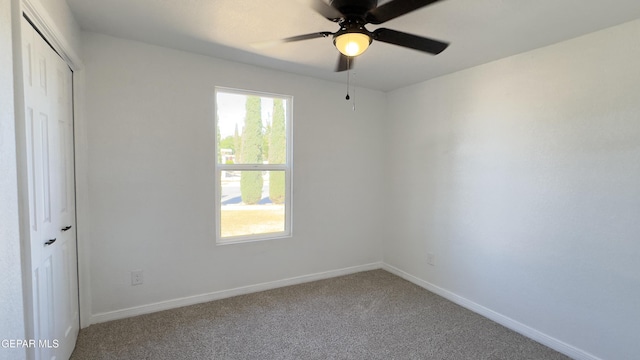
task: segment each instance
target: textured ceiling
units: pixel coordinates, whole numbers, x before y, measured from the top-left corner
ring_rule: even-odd
[[[508,56],[555,43],[635,19],[640,18],[640,0],[445,0],[390,21],[381,26],[367,25],[369,30],[384,27],[451,42],[449,48],[439,55],[435,56],[375,41],[366,53],[356,59],[354,71],[357,85],[387,91]],[[333,73],[338,54],[329,37],[299,42],[282,44],[267,48],[255,48],[250,44],[320,31],[337,31],[337,25],[325,19],[298,0],[66,0],[82,29],[235,61],[341,82],[346,80],[346,73]]]

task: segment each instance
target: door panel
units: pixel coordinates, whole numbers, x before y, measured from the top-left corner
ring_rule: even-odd
[[[43,223],[50,226],[52,222],[51,215],[51,182],[50,163],[51,159],[50,152],[49,121],[49,115],[45,112],[41,112],[39,115],[39,125],[41,138],[39,140],[41,144],[40,148],[41,152],[41,160],[40,165],[42,168],[42,189],[41,193],[42,199],[42,212]]]
[[[73,350],[79,329],[75,219],[75,191],[73,161],[72,73],[66,64],[49,46],[24,18],[22,25],[25,101],[25,119],[27,164],[33,292],[34,339],[37,345],[35,353],[36,359],[68,359]]]

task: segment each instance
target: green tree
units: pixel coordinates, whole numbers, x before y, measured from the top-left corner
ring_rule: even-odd
[[[219,141],[220,146],[218,147],[221,149],[229,149],[233,151],[234,154],[235,152],[235,148],[234,137],[230,135],[231,136],[228,136]]]
[[[273,117],[270,131],[269,148],[269,156],[268,160],[269,164],[282,164],[286,163],[286,129],[283,99],[274,99]],[[276,204],[280,204],[284,202],[285,198],[285,171],[271,171],[269,183],[269,196],[271,201]]]
[[[234,141],[234,147],[235,163],[238,164],[242,163],[241,161],[241,157],[242,141],[241,137],[239,134],[238,128],[238,124],[236,123],[235,125],[233,141]]]
[[[248,96],[246,102],[246,109],[245,124],[242,135],[242,162],[246,164],[262,164],[262,130],[261,107],[261,99],[256,96]],[[263,180],[261,171],[242,171],[241,176],[240,186],[242,201],[246,204],[255,204],[260,201],[262,192]]]

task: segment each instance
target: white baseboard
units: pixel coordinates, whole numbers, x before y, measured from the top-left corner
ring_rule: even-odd
[[[94,314],[91,317],[91,324],[126,318],[191,305],[247,294],[293,285],[299,284],[372,270],[379,269],[384,265],[380,262],[373,263],[306,275],[280,280],[240,287],[232,289],[219,291],[149,304],[109,312]]]
[[[576,360],[602,360],[602,359],[550,336],[508,317],[451,292],[419,278],[388,264],[383,263],[381,268],[387,271],[415,284],[427,290],[443,297],[457,304],[506,327]]]

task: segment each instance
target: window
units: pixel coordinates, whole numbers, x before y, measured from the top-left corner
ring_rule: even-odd
[[[225,244],[285,237],[291,235],[291,129],[292,97],[216,87],[215,125],[216,137],[216,166],[217,212],[216,227],[218,244]]]

